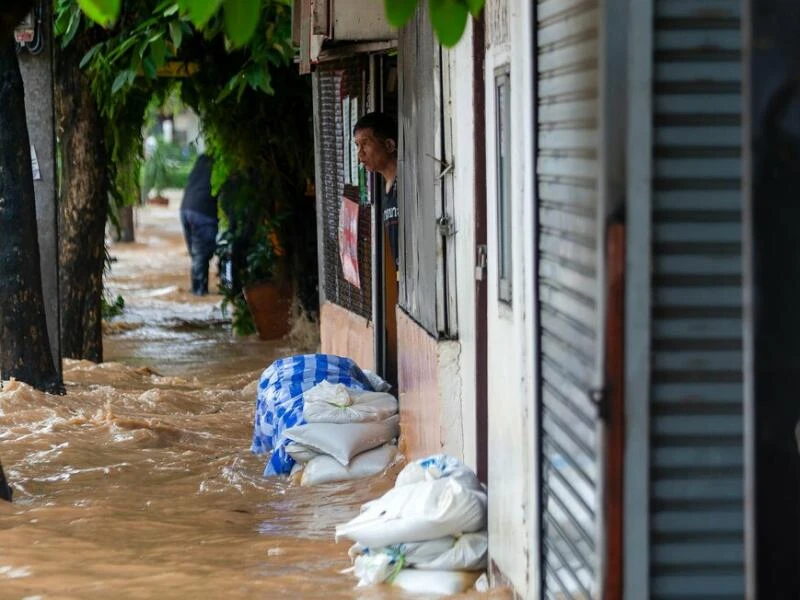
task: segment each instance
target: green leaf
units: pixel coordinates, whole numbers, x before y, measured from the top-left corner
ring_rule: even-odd
[[[163,15],[163,16],[168,17],[173,15],[177,13],[179,9],[179,3],[175,3],[170,6],[164,10]]]
[[[60,36],[64,34],[68,27],[68,24],[72,17],[72,10],[61,10],[57,15],[55,20],[54,29],[55,34]]]
[[[166,45],[163,39],[160,37],[150,44],[150,55],[157,69],[160,68],[165,62],[167,50]]]
[[[86,53],[81,60],[79,67],[81,69],[85,68],[85,67],[94,57],[100,50],[103,44],[96,44],[88,51]]]
[[[431,21],[434,30],[441,44],[446,47],[452,47],[456,45],[461,38],[466,27],[469,12],[466,5],[459,0],[429,0],[429,5]]]
[[[465,0],[468,8],[471,14],[475,19],[479,18],[481,12],[485,4],[485,0]]]
[[[130,37],[122,42],[121,44],[109,52],[107,58],[109,62],[113,64],[117,60],[123,56],[131,47],[137,43],[138,39],[135,37]]]
[[[399,28],[406,24],[413,16],[419,0],[384,0],[385,13],[389,24],[395,28]]]
[[[210,19],[217,12],[221,5],[223,0],[180,0],[180,7],[187,13],[190,19],[198,29],[203,29]]]
[[[104,27],[108,28],[115,22],[119,15],[121,0],[78,0],[78,4],[87,16]]]
[[[157,75],[157,70],[153,60],[148,56],[143,59],[142,64],[142,70],[145,75],[146,76],[151,79],[156,79]]]
[[[171,21],[169,24],[170,36],[175,47],[175,50],[179,49],[182,41],[182,37],[183,33],[181,25],[179,22]]]
[[[112,84],[111,93],[113,94],[117,93],[128,81],[128,71],[120,71]]]
[[[258,25],[261,14],[261,2],[256,0],[225,0],[224,7],[224,21],[226,34],[231,41],[234,47],[240,47],[247,43],[252,37]]]
[[[62,48],[66,48],[73,39],[79,29],[81,19],[80,18],[80,10],[74,10],[71,14],[62,42]]]

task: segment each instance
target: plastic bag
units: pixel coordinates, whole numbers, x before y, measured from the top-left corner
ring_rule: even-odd
[[[399,436],[399,416],[394,416],[384,421],[373,423],[352,423],[342,424],[314,423],[290,428],[284,432],[284,438],[303,445],[317,453],[330,455],[342,464],[346,466],[350,463],[351,459],[359,454],[390,442]]]
[[[357,423],[382,421],[398,413],[398,406],[397,399],[387,393],[350,389],[341,384],[331,384],[327,382],[323,382],[305,393],[305,402],[303,410],[304,420],[308,423]]]
[[[376,475],[382,472],[389,466],[396,456],[397,450],[395,446],[387,445],[366,452],[354,457],[348,466],[344,466],[331,456],[318,455],[307,463],[303,472],[301,483],[304,486],[321,484],[331,482],[358,479]]]
[[[360,514],[347,523],[336,527],[336,539],[345,537],[369,547],[381,547],[410,542],[415,542],[480,531],[486,527],[486,495],[483,491],[466,488],[457,479],[446,478],[393,488],[381,497],[364,505]]]

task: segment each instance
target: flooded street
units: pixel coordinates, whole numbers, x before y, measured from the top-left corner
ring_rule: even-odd
[[[360,504],[381,494],[393,483],[390,477],[304,489],[283,479],[263,479],[264,458],[249,453],[257,375],[276,357],[312,349],[296,343],[235,339],[219,310],[220,295],[196,298],[187,293],[189,264],[175,208],[148,206],[139,211],[136,243],[112,245],[113,267],[108,287],[125,298],[126,312],[112,320],[105,335],[105,364],[64,361],[67,396],[48,396],[16,382],[6,382],[0,397],[0,456],[15,491],[14,504],[0,503],[0,598],[277,598],[400,598],[406,596],[387,588],[354,590],[355,579],[338,571],[349,566],[347,542],[333,543],[333,526],[354,517]]]

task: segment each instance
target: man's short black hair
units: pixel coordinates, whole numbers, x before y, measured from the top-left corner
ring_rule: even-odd
[[[370,129],[375,137],[383,141],[392,140],[397,144],[398,128],[395,119],[386,113],[376,112],[372,112],[364,115],[359,119],[353,129],[353,136],[360,130]]]

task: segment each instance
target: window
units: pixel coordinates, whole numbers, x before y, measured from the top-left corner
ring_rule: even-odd
[[[510,134],[510,74],[507,66],[496,73],[495,82],[496,147],[496,178],[497,184],[496,197],[498,245],[497,259],[498,263],[498,296],[501,301],[511,303],[512,295],[512,239],[511,216],[511,157]]]

